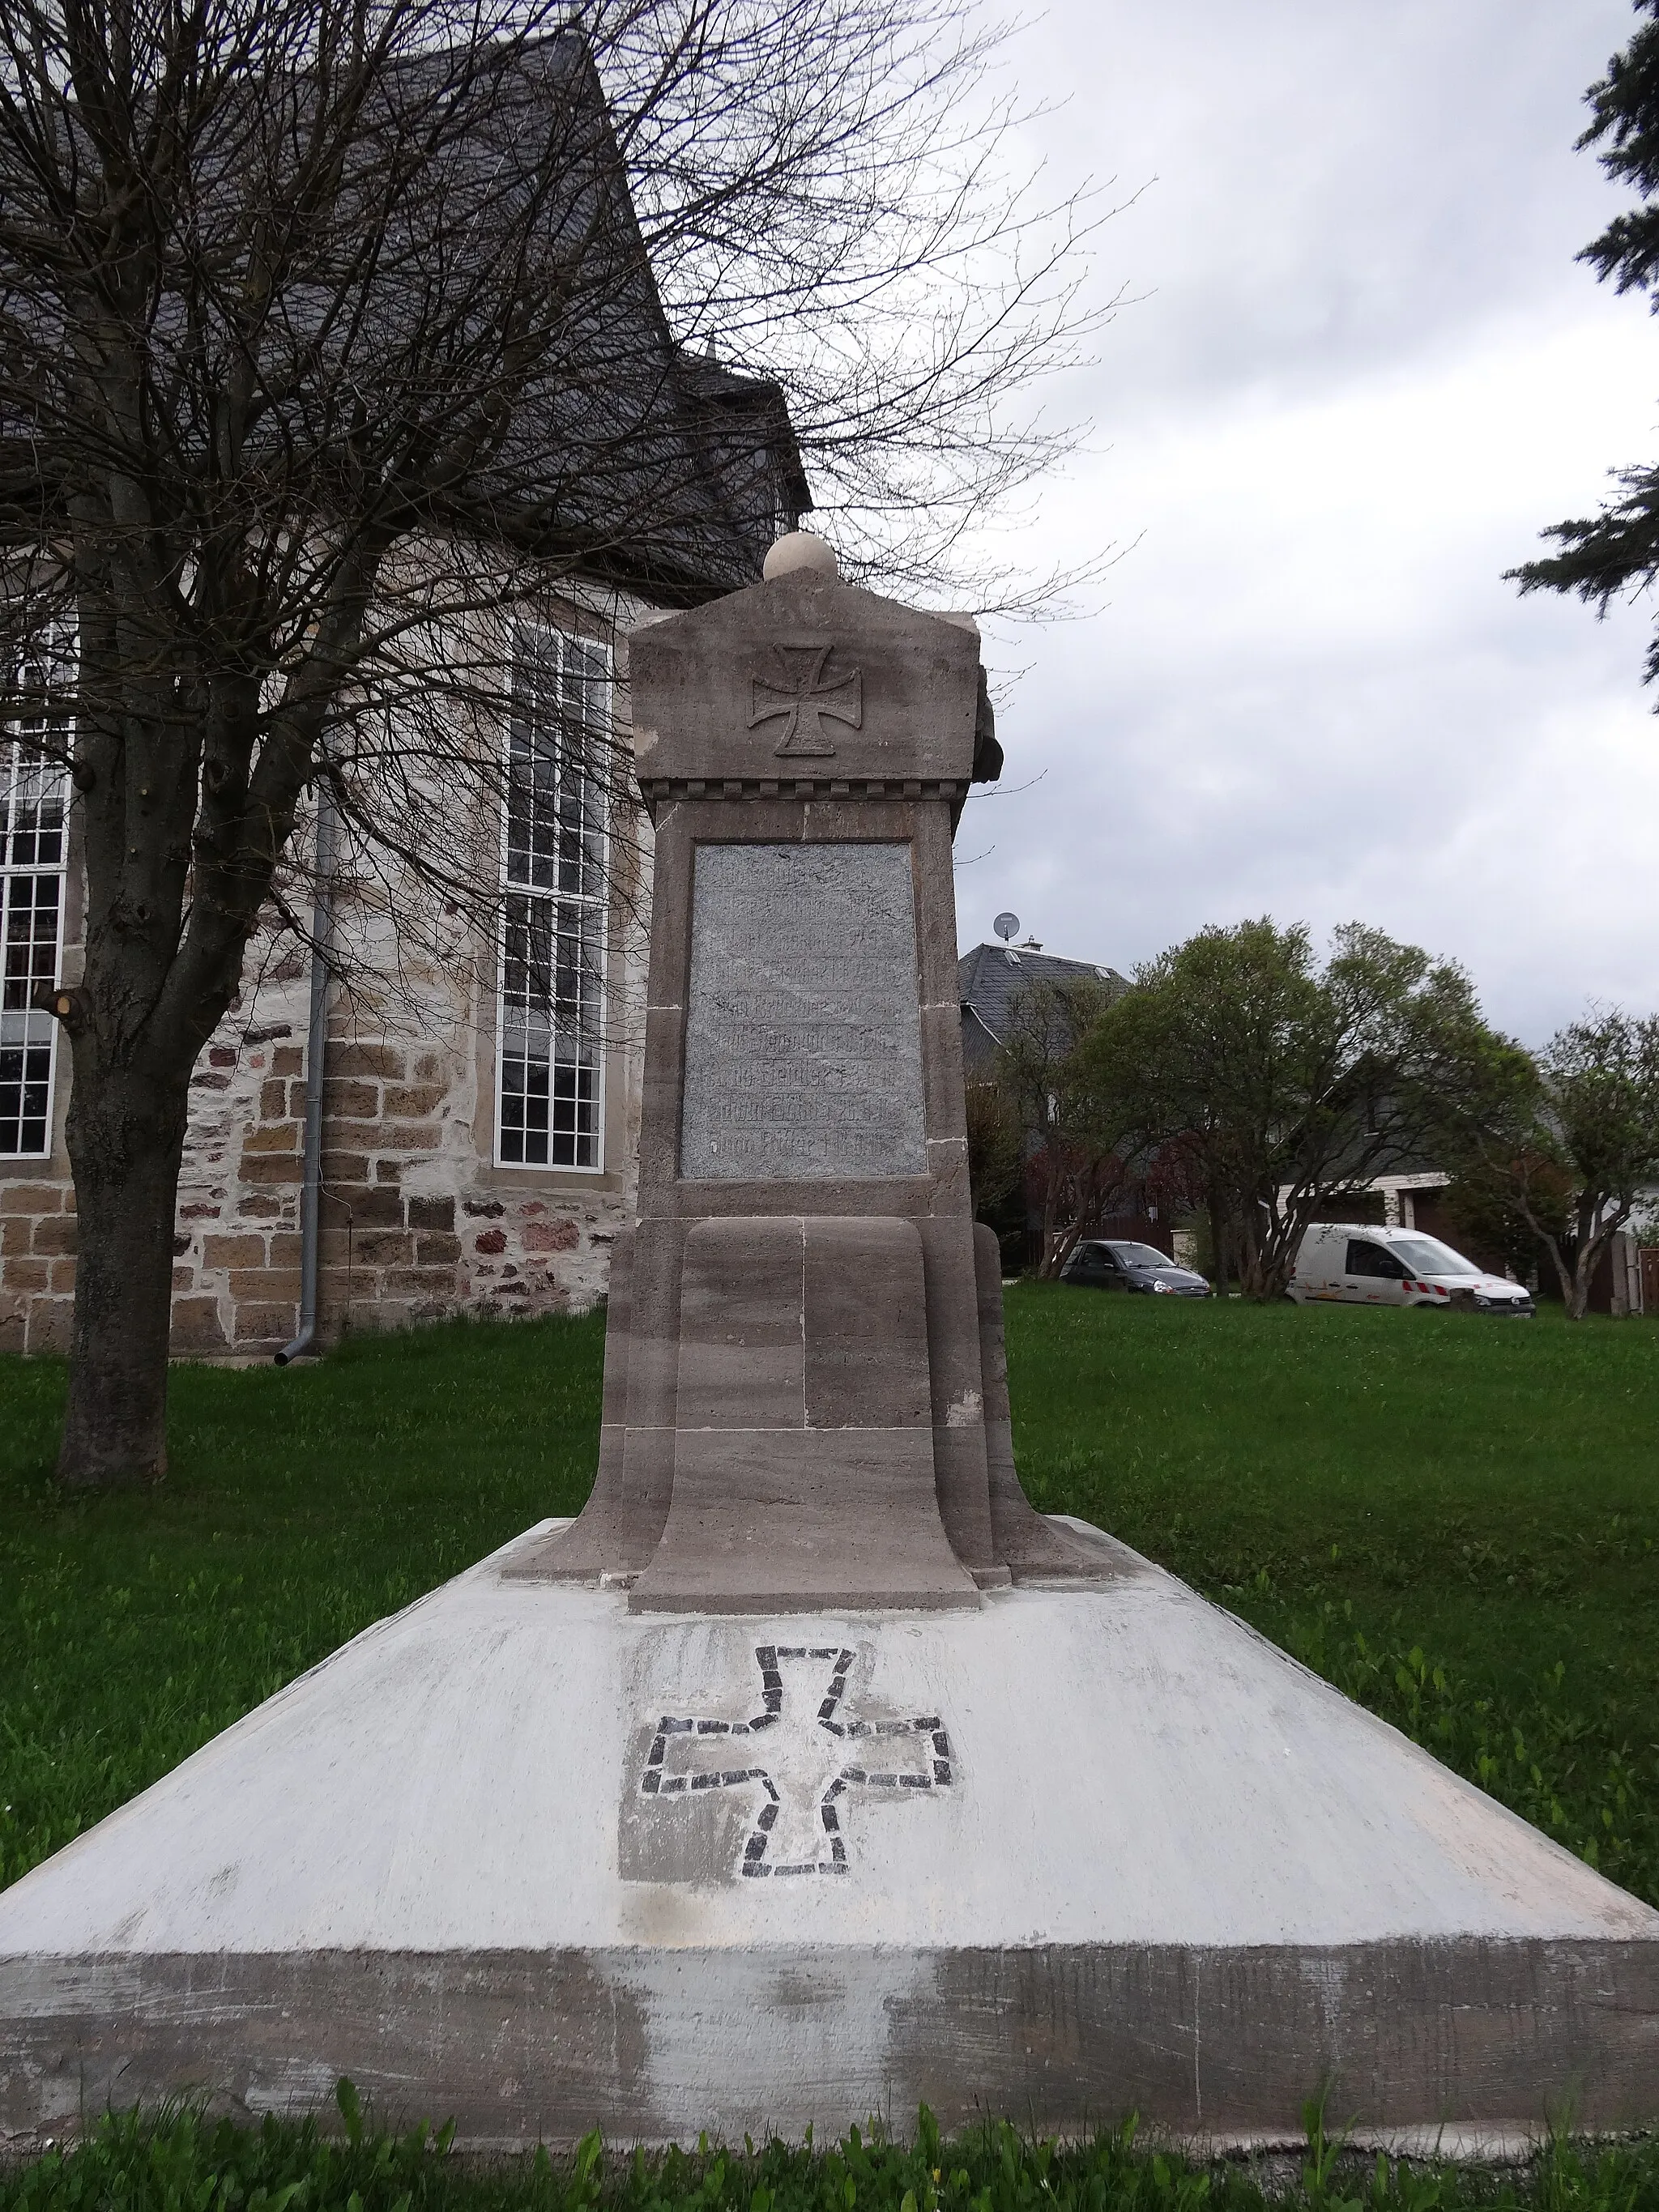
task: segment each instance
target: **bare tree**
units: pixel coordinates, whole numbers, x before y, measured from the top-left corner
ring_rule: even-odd
[[[678,605],[749,580],[776,526],[806,503],[803,457],[853,563],[935,578],[980,516],[1059,450],[1021,396],[1076,345],[1079,222],[1009,181],[1007,126],[964,10],[883,0],[14,0],[0,17],[0,576],[13,742],[72,768],[87,888],[84,975],[43,999],[68,1036],[74,1070],[68,1139],[81,1222],[70,1394],[58,1475],[74,1486],[152,1479],[162,1472],[171,1248],[190,1068],[237,989],[251,933],[274,902],[300,925],[295,823],[325,782],[361,875],[425,884],[465,915],[495,895],[478,842],[514,769],[504,747],[515,613],[580,577]],[[597,761],[622,794],[626,763]]]
[[[1097,1112],[1097,1096],[1079,1048],[1112,997],[1108,985],[1091,976],[1058,976],[1036,981],[1013,998],[994,1065],[998,1085],[1011,1101],[1025,1139],[1024,1179],[1030,1209],[1041,1221],[1038,1273],[1044,1278],[1057,1276],[1077,1242],[1110,1212],[1127,1180],[1127,1171]]]

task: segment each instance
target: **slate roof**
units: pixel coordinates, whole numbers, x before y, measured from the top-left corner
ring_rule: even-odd
[[[445,407],[445,362],[492,340],[491,256],[515,251],[520,210],[538,206],[537,246],[560,281],[555,325],[543,363],[531,369],[495,452],[470,471],[462,499],[429,494],[429,520],[465,536],[494,537],[530,552],[576,558],[590,573],[686,605],[755,580],[777,527],[792,528],[812,504],[781,387],[683,347],[672,334],[644,245],[598,74],[580,38],[564,31],[479,58],[470,82],[495,88],[489,103],[469,92],[469,130],[446,138],[434,116],[447,97],[453,58],[441,52],[396,64],[377,85],[350,155],[364,173],[342,181],[336,224],[355,252],[354,194],[373,209],[378,143],[433,133],[436,150],[389,222],[379,228],[382,275],[338,311],[329,260],[286,286],[269,317],[259,372],[279,386],[289,352],[324,364],[269,407],[255,428],[283,459],[278,475],[325,503],[338,427],[326,410],[360,380],[376,395],[373,435],[397,446],[405,409],[417,423]],[[58,454],[60,424],[76,422],[74,377],[35,383],[0,353],[0,523],[27,539],[64,495]],[[157,388],[173,388],[185,474],[206,474],[210,404],[240,342],[210,319],[203,337],[178,283],[164,274],[136,313]],[[200,170],[198,257],[220,247],[231,268],[250,225],[234,182],[240,118],[235,101],[192,155]],[[26,329],[51,316],[50,304],[0,276],[0,316]],[[303,123],[308,78],[294,78],[291,112]],[[78,444],[72,428],[64,458],[72,474]],[[422,336],[428,306],[442,336]],[[246,183],[254,200],[266,179],[262,170]]]
[[[1014,1000],[1035,982],[1088,979],[1102,982],[1114,998],[1130,988],[1128,979],[1110,967],[1070,959],[1023,947],[981,943],[958,959],[958,991],[964,1025],[964,1045],[969,1045],[969,1036],[982,1047],[1000,1045],[1006,1033],[1010,1012]]]

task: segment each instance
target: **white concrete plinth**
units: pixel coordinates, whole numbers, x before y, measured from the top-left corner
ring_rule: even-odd
[[[1301,2100],[1331,2075],[1334,2109],[1384,2127],[1526,2128],[1567,2102],[1583,2122],[1650,2119],[1659,2109],[1659,1918],[1173,1578],[1147,1565],[1099,1589],[990,1591],[977,1612],[708,1619],[630,1614],[625,1593],[502,1579],[501,1568],[543,1528],[366,1632],[0,1897],[0,2130],[24,2138],[190,2084],[248,2111],[319,2103],[343,2072],[398,2117],[458,2115],[465,2137],[498,2143],[566,2139],[597,2123],[619,2140],[839,2130],[874,2111],[907,2125],[922,2097],[951,2124],[984,2107],[1072,2130],[1139,2112],[1169,2129],[1232,2137],[1294,2134]]]

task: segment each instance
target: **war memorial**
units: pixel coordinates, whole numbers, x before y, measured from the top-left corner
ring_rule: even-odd
[[[1606,2128],[1659,2117],[1659,1917],[1179,1583],[1097,1529],[1033,1511],[1012,1455],[996,1245],[971,1215],[960,1057],[951,841],[970,780],[995,771],[975,629],[842,584],[827,547],[798,537],[775,549],[766,581],[642,630],[631,647],[637,770],[657,839],[638,1214],[611,1277],[599,1478],[579,1519],[544,1524],[336,1654],[0,1897],[0,2141],[62,2135],[113,2106],[192,2091],[241,2114],[319,2106],[343,2074],[388,2117],[454,2116],[464,2144],[515,2148],[602,2129],[618,2142],[839,2130],[873,2112],[903,2130],[924,2098],[949,2128],[988,2111],[1071,2134],[1136,2112],[1156,2131],[1221,2143],[1293,2139],[1308,2096],[1395,2138],[1487,2147],[1559,2117]]]

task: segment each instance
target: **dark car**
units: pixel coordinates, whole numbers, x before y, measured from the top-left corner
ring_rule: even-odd
[[[1182,1267],[1156,1248],[1136,1241],[1088,1241],[1078,1244],[1062,1271],[1060,1279],[1074,1285],[1121,1290],[1145,1294],[1165,1294],[1189,1297],[1211,1296],[1211,1286],[1202,1275]]]

